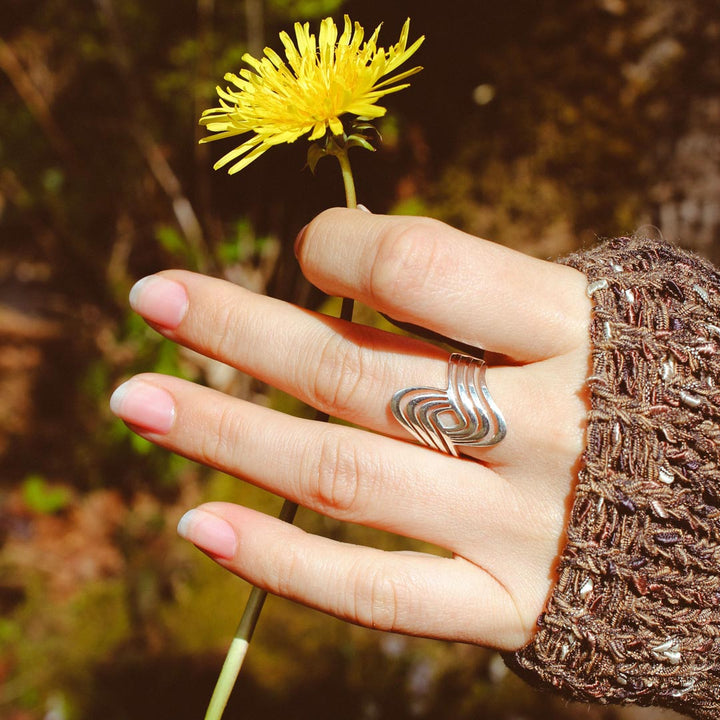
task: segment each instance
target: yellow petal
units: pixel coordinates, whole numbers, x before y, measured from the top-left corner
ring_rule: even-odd
[[[343,134],[343,125],[341,121],[336,117],[331,117],[333,118],[329,118],[329,127],[333,135],[339,136]]]
[[[320,138],[323,137],[326,131],[326,127],[325,122],[318,122],[314,127],[312,132],[309,137],[309,139],[311,142]]]
[[[228,169],[228,174],[233,175],[246,167],[261,155],[271,148],[269,147],[271,146],[261,145],[250,153],[237,163]]]
[[[263,142],[256,136],[251,138],[247,141],[224,155],[214,164],[213,168],[218,169],[222,167],[248,152],[252,150],[257,144]]]

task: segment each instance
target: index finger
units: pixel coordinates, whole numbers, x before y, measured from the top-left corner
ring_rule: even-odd
[[[426,218],[375,215],[360,211],[336,208],[320,214],[302,231],[295,248],[306,277],[328,294],[355,298],[398,321],[417,325],[467,344],[503,354],[521,361],[537,361],[564,353],[587,341],[590,304],[585,294],[586,278],[575,269],[539,260],[502,246],[472,236],[437,221]]]

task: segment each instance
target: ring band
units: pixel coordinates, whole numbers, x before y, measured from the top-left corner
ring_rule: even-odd
[[[454,352],[448,360],[448,387],[446,391],[425,387],[411,387],[400,390],[393,395],[390,405],[394,417],[422,444],[457,457],[459,453],[456,446],[487,447],[498,443],[506,436],[506,423],[499,409],[492,398],[485,382],[486,364],[483,360]]]

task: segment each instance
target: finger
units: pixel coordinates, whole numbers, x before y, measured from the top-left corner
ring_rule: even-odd
[[[170,271],[143,280],[131,292],[132,306],[169,338],[240,369],[333,416],[396,437],[411,438],[390,413],[390,399],[399,388],[418,386],[443,389],[447,388],[447,352],[423,342],[313,313],[249,291],[227,282],[184,271]],[[532,382],[532,366],[516,368],[488,368],[487,384],[509,427],[507,438],[491,449],[467,449],[467,453],[495,463],[511,463],[537,446],[537,456],[547,456],[547,433],[536,422],[534,407],[542,409],[554,431],[552,439],[568,446],[574,457],[578,454],[577,428],[584,413],[573,394],[573,379],[581,388],[587,369],[587,358],[562,357],[560,372],[545,372],[541,382]]]
[[[146,374],[129,381],[113,396],[113,410],[145,437],[166,448],[249,481],[265,489],[335,519],[361,524],[432,543],[492,568],[508,554],[508,548],[531,548],[534,555],[547,537],[545,552],[548,565],[556,551],[556,539],[562,531],[563,512],[556,513],[552,527],[547,520],[529,525],[524,520],[538,509],[534,486],[526,498],[523,488],[509,483],[481,464],[461,461],[433,451],[347,427],[295,418],[174,378]],[[548,488],[544,495],[552,496],[553,506],[562,509],[563,491]],[[158,424],[158,408],[163,403],[171,424]],[[496,539],[502,537],[503,553]]]
[[[482,644],[508,650],[520,647],[529,639],[532,622],[541,608],[529,607],[519,611],[511,595],[501,582],[465,560],[424,555],[385,552],[372,548],[348,545],[306,533],[296,527],[240,506],[221,503],[209,503],[185,516],[179,526],[179,533],[206,551],[223,566],[259,587],[361,625],[382,630]]]
[[[585,294],[586,281],[583,275],[574,269],[540,260],[472,236],[430,219],[382,216],[343,209],[332,209],[321,214],[303,230],[296,244],[296,251],[304,273],[310,281],[329,294],[355,298],[400,322],[417,325],[468,344],[525,361],[539,360],[568,351],[587,336],[589,301]]]

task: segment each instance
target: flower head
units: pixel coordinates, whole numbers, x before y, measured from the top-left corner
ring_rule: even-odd
[[[293,142],[306,134],[312,142],[328,135],[342,136],[345,131],[340,116],[350,113],[365,121],[383,116],[387,110],[376,103],[384,96],[408,87],[402,81],[422,69],[416,67],[388,77],[418,49],[424,38],[419,38],[408,48],[409,20],[405,22],[398,43],[386,49],[377,46],[380,25],[364,43],[364,29],[345,15],[342,35],[331,18],[322,20],[318,37],[309,31],[309,24],[295,23],[295,43],[285,31],[279,35],[285,51],[285,61],[272,49],[266,47],[262,60],[247,54],[242,59],[252,68],[225,75],[225,80],[235,87],[217,88],[221,106],[204,111],[200,120],[214,135],[203,138],[202,142],[251,133],[251,137],[221,158],[215,165],[215,170],[230,163],[229,174],[238,172],[275,145]]]

